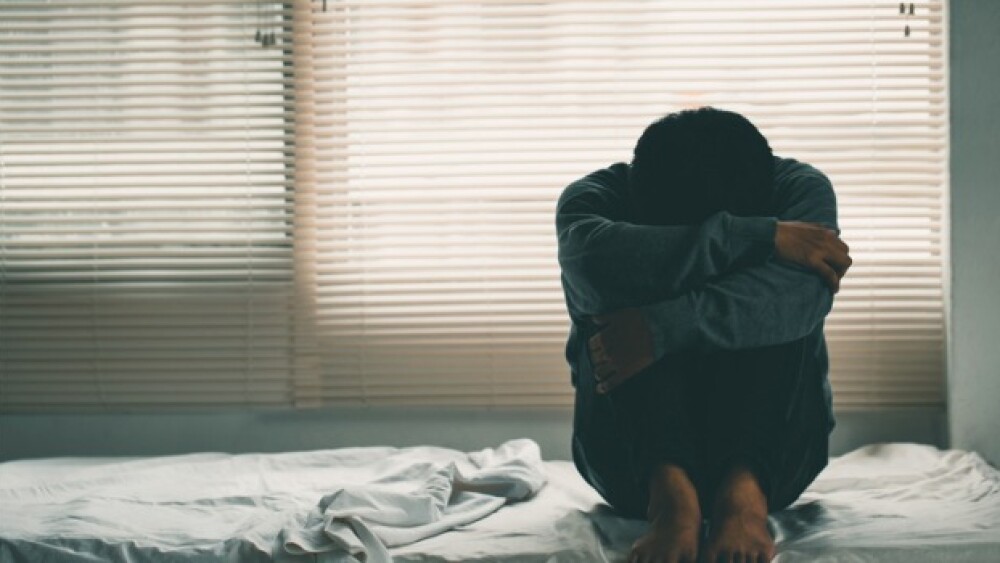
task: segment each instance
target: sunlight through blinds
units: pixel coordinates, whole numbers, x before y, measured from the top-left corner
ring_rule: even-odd
[[[938,405],[942,403],[943,342],[942,267],[943,204],[947,185],[947,89],[944,2],[917,2],[913,14],[887,1],[478,1],[332,1],[295,3],[294,26],[297,116],[296,245],[300,359],[310,367],[296,372],[295,395],[299,404],[352,403],[563,405],[572,402],[568,370],[561,352],[569,327],[559,284],[553,206],[564,185],[596,169],[627,159],[644,125],[668,112],[706,104],[742,112],[761,128],[778,154],[811,163],[830,176],[839,198],[842,229],[856,259],[827,325],[837,408],[873,405]]]
[[[290,5],[230,1],[66,1],[0,2],[0,410],[175,408],[231,404],[244,405],[288,404],[290,399],[292,247],[290,168],[292,164],[289,25]]]

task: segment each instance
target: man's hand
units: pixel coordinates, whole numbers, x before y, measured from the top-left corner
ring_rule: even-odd
[[[833,231],[819,224],[800,222],[789,222],[779,221],[777,225],[775,237],[775,249],[778,257],[784,260],[802,265],[815,271],[823,277],[834,293],[838,293],[841,279],[853,262],[849,255],[849,248]]]
[[[654,355],[652,335],[645,319],[640,310],[636,308],[627,308],[605,315],[593,317],[594,322],[603,327],[601,331],[589,339],[588,345],[598,384],[598,393],[607,393],[653,363]]]

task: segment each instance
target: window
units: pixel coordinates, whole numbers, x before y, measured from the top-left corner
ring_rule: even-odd
[[[553,207],[564,185],[598,168],[629,159],[635,140],[648,122],[670,111],[707,104],[742,112],[761,128],[778,154],[812,163],[831,178],[839,196],[842,229],[856,259],[826,326],[837,407],[942,405],[943,342],[942,269],[943,203],[947,186],[947,98],[944,2],[917,2],[913,15],[888,1],[794,2],[787,0],[572,1],[343,0],[259,3],[223,0],[196,3],[68,0],[0,3],[0,334],[0,408],[9,411],[196,407],[202,405],[374,404],[567,405],[572,399],[563,347],[568,329],[556,257]]]
[[[290,70],[280,5],[229,2],[173,3],[68,1],[0,4],[0,227],[0,406],[7,410],[287,403],[289,395],[290,291],[293,276],[291,195]],[[257,28],[276,33],[276,45],[264,47],[254,41]]]

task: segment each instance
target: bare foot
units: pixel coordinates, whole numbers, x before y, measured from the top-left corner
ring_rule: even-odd
[[[772,560],[775,550],[774,541],[767,527],[767,501],[754,475],[744,468],[735,468],[724,480],[715,499],[708,541],[705,551],[704,562],[709,563],[762,563]]]
[[[650,523],[648,531],[636,541],[629,556],[628,563],[694,563],[697,559],[697,554],[701,524],[701,513],[696,490],[686,473],[675,465],[665,465],[655,471],[650,481],[650,502],[647,515]]]

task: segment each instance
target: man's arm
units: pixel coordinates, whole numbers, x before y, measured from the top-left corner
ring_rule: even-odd
[[[806,268],[772,259],[763,264],[748,266],[679,296],[641,307],[621,310],[597,319],[606,327],[591,339],[589,345],[603,390],[609,390],[666,354],[687,350],[704,352],[741,349],[779,344],[806,336],[818,326],[832,306],[832,291],[817,273],[818,267]],[[835,230],[837,226],[836,199],[829,181],[817,171],[810,169],[787,180],[779,210],[779,219],[818,223]],[[849,257],[845,262],[825,264],[839,276],[851,265]],[[823,260],[823,252],[816,252],[818,259]]]
[[[658,356],[687,349],[703,351],[742,349],[781,344],[804,337],[813,331],[830,311],[833,301],[832,288],[817,271],[772,258],[763,264],[750,266],[708,283],[683,295],[641,308],[653,333],[654,348]],[[778,214],[781,221],[798,221],[821,224],[831,229],[830,233],[838,231],[836,199],[832,186],[826,177],[816,172],[794,176]],[[846,270],[849,264],[828,266]]]
[[[729,271],[737,264],[763,262],[773,252],[776,219],[768,217],[737,217],[724,212],[717,213],[698,226],[652,226],[629,223],[625,219],[628,215],[627,172],[625,165],[616,165],[611,168],[595,172],[568,186],[559,200],[556,217],[559,245],[559,259],[568,291],[572,294],[574,304],[582,313],[591,315],[656,301],[685,292]]]

